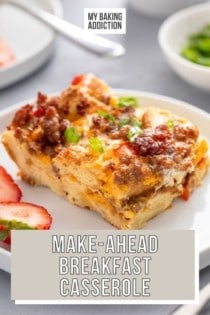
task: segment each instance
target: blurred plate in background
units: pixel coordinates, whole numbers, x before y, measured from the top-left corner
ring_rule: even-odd
[[[54,32],[48,27],[34,18],[18,9],[10,5],[0,4],[0,37],[9,45],[16,57],[15,61],[5,67],[0,69],[0,88],[3,88],[22,79],[37,69],[48,60],[53,51],[55,38]],[[36,5],[38,7],[56,15],[57,16],[62,17],[62,7],[59,0],[30,0],[32,5]]]

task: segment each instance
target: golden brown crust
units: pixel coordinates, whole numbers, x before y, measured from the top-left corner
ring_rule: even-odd
[[[205,139],[200,136],[197,128],[187,120],[172,114],[168,111],[157,108],[144,108],[127,105],[119,106],[120,102],[111,92],[108,86],[92,75],[74,78],[72,85],[58,97],[52,98],[39,94],[36,108],[27,105],[18,111],[8,129],[3,136],[3,143],[9,154],[21,171],[22,178],[32,184],[49,186],[53,191],[67,198],[70,202],[99,212],[108,222],[121,229],[142,227],[150,219],[171,206],[172,200],[181,195],[185,199],[189,198],[189,193],[199,185],[208,169],[208,145]],[[71,126],[80,135],[76,143],[69,143],[65,137],[65,131]],[[99,147],[95,148],[90,146],[90,138],[97,139]],[[131,97],[125,102],[135,102]]]

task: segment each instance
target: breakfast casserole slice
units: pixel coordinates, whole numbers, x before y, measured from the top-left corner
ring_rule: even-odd
[[[68,199],[71,203],[97,211],[109,222],[115,226],[122,229],[141,228],[149,220],[169,207],[174,199],[179,196],[187,200],[191,191],[199,185],[208,168],[208,146],[206,140],[200,136],[197,127],[185,118],[179,117],[166,110],[158,108],[144,108],[138,105],[137,99],[133,97],[115,97],[105,83],[94,76],[90,74],[75,77],[69,87],[57,97],[50,97],[39,93],[35,104],[27,104],[17,111],[11,123],[3,135],[3,143],[9,154],[19,167],[22,178],[32,184],[48,186],[51,190]]]

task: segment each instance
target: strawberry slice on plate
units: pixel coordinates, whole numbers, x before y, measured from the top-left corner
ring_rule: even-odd
[[[10,245],[11,243],[11,235],[10,230],[9,230],[3,226],[1,224],[0,227],[0,241],[2,241],[7,244]]]
[[[7,202],[12,201],[16,202],[20,201],[21,197],[22,197],[22,193],[20,189],[17,185],[12,178],[2,166],[0,166],[0,202]]]
[[[45,230],[50,228],[52,221],[52,217],[45,208],[31,203],[23,202],[0,202],[0,240],[3,241],[9,242],[10,230],[15,229],[30,229],[28,230],[34,229]]]
[[[12,51],[11,49],[7,44],[1,37],[0,39],[0,68],[8,65],[13,61],[15,60],[15,56]]]

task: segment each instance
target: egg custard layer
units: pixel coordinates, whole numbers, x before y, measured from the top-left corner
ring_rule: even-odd
[[[201,136],[196,126],[186,119],[178,116],[164,109],[154,107],[148,108],[139,106],[138,101],[135,97],[129,96],[118,97],[113,94],[108,85],[93,75],[89,74],[75,77],[69,87],[59,95],[55,97],[49,96],[39,93],[35,104],[26,104],[16,112],[10,124],[3,135],[2,141],[9,154],[18,166],[22,178],[31,184],[47,186],[56,193],[68,199],[72,203],[99,212],[105,220],[120,229],[135,229],[143,227],[147,221],[151,219],[171,206],[173,200],[178,197],[188,200],[191,192],[200,184],[209,166],[207,141]]]

